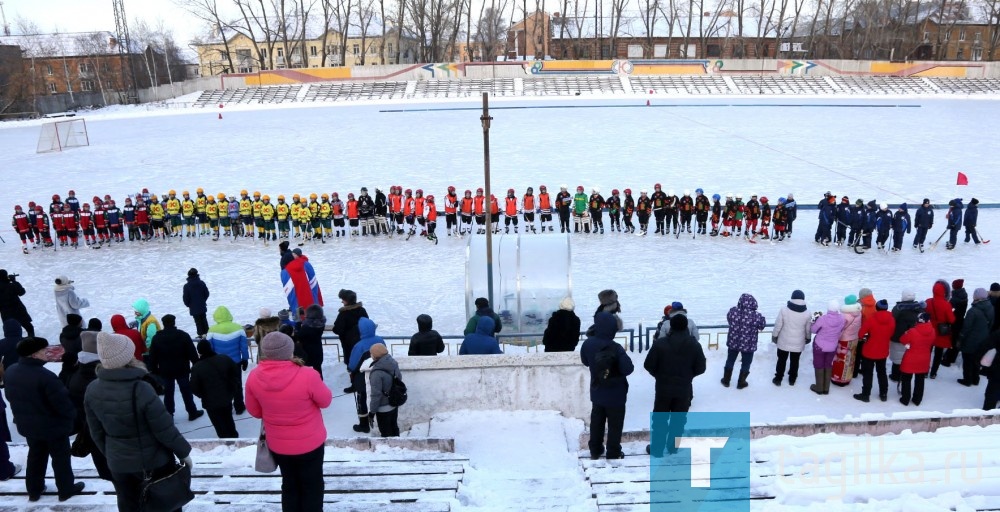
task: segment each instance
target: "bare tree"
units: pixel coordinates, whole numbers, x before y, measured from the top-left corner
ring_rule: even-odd
[[[353,0],[336,0],[334,7],[332,21],[336,29],[340,34],[339,54],[341,65],[346,65],[347,38],[350,30],[353,10],[356,8]]]
[[[987,21],[987,28],[990,35],[987,46],[987,56],[986,60],[993,61],[1000,43],[1000,0],[988,0],[984,3],[980,4],[981,14]]]
[[[476,26],[475,41],[481,48],[483,53],[483,59],[495,60],[496,55],[502,51],[506,41],[506,29],[507,25],[506,21],[503,17],[501,9],[505,6],[500,6],[500,8],[490,7],[486,8],[480,16]]]
[[[357,20],[354,25],[358,28],[360,39],[360,64],[365,66],[368,53],[368,38],[372,25],[375,20],[374,0],[360,0],[357,13]]]
[[[229,46],[229,39],[235,32],[230,23],[224,21],[221,15],[217,0],[173,0],[175,4],[184,9],[199,19],[211,26],[214,35],[220,39],[224,48],[222,56],[227,63],[229,72],[236,71],[232,57],[232,52]]]
[[[636,0],[636,5],[638,9],[638,14],[644,30],[644,39],[643,50],[644,56],[655,57],[654,53],[655,49],[655,32],[657,23],[659,20],[659,10],[660,0]]]

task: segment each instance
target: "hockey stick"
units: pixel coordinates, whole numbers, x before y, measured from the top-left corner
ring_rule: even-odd
[[[989,244],[990,240],[984,238],[978,230],[979,229],[974,229],[974,231],[981,241],[981,243],[985,244]],[[2,241],[2,237],[0,237],[0,241]]]
[[[930,249],[932,250],[936,248],[940,241],[950,230],[947,227],[946,229],[938,238],[934,243],[930,245]]]

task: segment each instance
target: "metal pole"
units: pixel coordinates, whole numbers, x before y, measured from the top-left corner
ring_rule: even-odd
[[[484,152],[484,160],[485,200],[487,204],[485,209],[486,233],[487,290],[487,298],[492,308],[497,308],[493,301],[493,292],[494,288],[493,279],[492,229],[492,199],[490,181],[490,144],[489,133],[492,117],[489,116],[488,92],[482,92],[483,104],[483,112],[481,118],[483,130]]]

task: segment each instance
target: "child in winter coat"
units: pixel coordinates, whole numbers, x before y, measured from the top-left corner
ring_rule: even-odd
[[[926,300],[925,308],[931,317],[930,321],[935,331],[935,339],[933,345],[933,356],[930,371],[930,378],[935,380],[938,369],[941,364],[946,350],[952,347],[952,337],[951,333],[955,323],[956,318],[950,302],[951,289],[946,280],[937,280],[932,287],[933,296]]]
[[[829,394],[832,371],[832,365],[836,350],[845,321],[839,311],[841,305],[839,300],[831,300],[828,305],[828,310],[825,314],[819,313],[814,314],[814,320],[810,331],[815,334],[813,349],[813,359],[816,383],[809,388],[814,392],[821,395]]]
[[[788,375],[788,385],[794,385],[797,379],[799,359],[804,348],[811,340],[810,326],[812,316],[808,313],[803,291],[795,290],[786,305],[779,313],[775,322],[771,341],[777,344],[778,358],[772,383],[777,386],[781,385],[786,364],[790,360]]]
[[[721,382],[723,386],[729,387],[737,355],[741,357],[741,366],[737,388],[742,389],[748,386],[747,378],[754,354],[757,349],[758,333],[764,329],[766,321],[763,315],[757,311],[758,304],[755,298],[749,293],[743,293],[740,298],[737,305],[729,310],[727,317],[729,328],[729,334],[727,340],[728,353]]]
[[[201,340],[196,347],[200,357],[191,370],[190,386],[193,394],[199,397],[217,434],[220,439],[239,437],[232,414],[234,398],[243,396],[242,373],[239,366],[228,356],[215,353],[209,340]]]
[[[861,349],[861,361],[862,389],[861,393],[853,395],[855,399],[869,403],[872,386],[873,373],[877,373],[880,401],[887,402],[887,395],[888,381],[885,364],[889,353],[889,344],[895,328],[895,320],[888,310],[888,302],[884,299],[877,302],[875,313],[862,322],[859,332],[859,338],[866,340]]]
[[[858,342],[858,334],[862,321],[861,312],[862,308],[855,295],[847,295],[840,310],[845,322],[839,340],[837,351],[844,351],[844,362],[843,369],[836,375],[832,375],[833,382],[839,385],[847,385],[854,375],[856,347]]]
[[[913,405],[919,406],[923,398],[924,380],[930,368],[931,362],[931,350],[936,336],[930,315],[922,311],[918,316],[918,323],[900,338],[905,350],[901,363],[901,377],[902,395],[899,402],[908,406],[912,398]],[[915,377],[915,383],[911,394],[911,377]]]

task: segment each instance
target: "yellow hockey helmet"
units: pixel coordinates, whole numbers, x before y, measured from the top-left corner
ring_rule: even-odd
[[[224,193],[218,193],[217,196],[218,199],[221,200],[225,200],[226,197]]]
[[[176,191],[174,190],[169,190],[168,194],[171,196],[175,196],[176,195]]]
[[[270,199],[269,195],[263,195],[262,200],[266,202],[270,200]]]
[[[243,196],[246,196],[248,193],[249,192],[245,189],[244,189],[239,193]]]
[[[202,194],[204,193],[204,189],[200,187],[196,190],[197,195],[198,194]]]
[[[329,199],[329,195],[327,193],[323,193],[321,196],[321,197],[323,200],[327,200]]]
[[[258,191],[255,191],[253,194],[254,197],[260,197],[261,195],[262,194]]]
[[[277,199],[279,200],[277,201],[283,201],[285,200],[285,196],[283,195],[278,195]]]
[[[316,193],[311,193],[309,197],[310,199],[314,200],[318,197]]]

